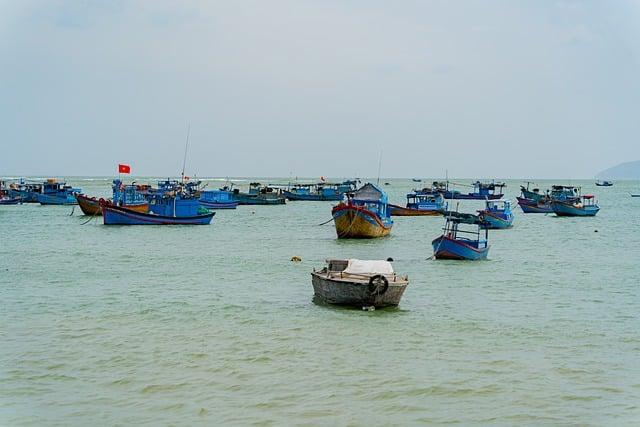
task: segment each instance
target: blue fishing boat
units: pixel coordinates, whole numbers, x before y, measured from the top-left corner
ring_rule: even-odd
[[[347,201],[343,202],[332,208],[332,214],[338,238],[373,238],[385,236],[389,234],[393,225],[393,220],[391,219],[388,207],[388,198],[385,192],[376,185],[371,183],[367,183],[352,194],[347,193]]]
[[[106,204],[101,207],[105,225],[206,225],[210,224],[215,213],[214,211],[207,214],[179,217],[159,215],[151,213],[142,213],[134,210],[112,205]]]
[[[553,185],[549,196],[552,200],[563,201],[580,200],[580,189],[579,187],[559,185]]]
[[[11,197],[10,195],[5,181],[0,181],[0,205],[14,205],[23,203],[21,197]]]
[[[315,184],[295,184],[291,186],[283,191],[284,196],[289,200],[294,201],[339,201],[344,198],[344,194],[355,190],[355,181],[345,181],[341,183],[327,183],[323,182]]]
[[[558,216],[594,216],[598,213],[600,209],[596,202],[593,195],[585,195],[580,199],[558,200],[551,200],[551,206],[554,213]]]
[[[149,212],[145,213],[114,205],[105,201],[101,201],[100,205],[101,207],[105,225],[142,225],[155,224],[159,225],[180,224],[205,225],[210,223],[215,213],[201,207],[199,200],[191,198],[182,198],[180,194],[169,194],[166,192],[163,194],[158,193],[147,197],[149,201]]]
[[[269,186],[265,186],[258,182],[250,183],[248,192],[240,192],[239,189],[232,189],[228,187],[221,188],[223,189],[221,190],[232,191],[234,200],[238,202],[239,205],[278,205],[286,203],[286,199],[280,189]]]
[[[406,207],[389,204],[389,211],[392,216],[429,216],[442,215],[447,210],[448,204],[445,200],[442,194],[420,194],[413,192],[406,195],[407,199]]]
[[[598,186],[604,187],[608,187],[613,186],[613,182],[605,180],[601,181],[596,181],[595,185]]]
[[[8,196],[11,198],[20,198],[23,203],[38,203],[37,194],[42,193],[42,188],[43,184],[40,182],[28,182],[22,177],[19,182],[10,184],[8,190]]]
[[[425,194],[442,194],[445,199],[454,200],[496,200],[500,199],[504,196],[503,189],[507,184],[492,181],[490,182],[485,182],[477,181],[471,184],[473,191],[469,193],[463,193],[457,190],[452,189],[449,187],[450,181],[442,182],[435,181],[437,182],[433,182],[432,187],[417,191],[418,193]]]
[[[540,192],[539,188],[533,188],[531,191],[529,188],[531,182],[526,182],[527,186],[525,187],[521,185],[520,187],[521,191],[522,198],[532,200],[536,202],[542,200],[549,195]]]
[[[54,179],[49,179],[43,183],[41,192],[36,195],[38,202],[42,205],[77,205],[76,195],[81,193],[81,189],[69,186],[64,182],[59,182]]]
[[[477,260],[486,259],[490,247],[488,243],[488,228],[484,227],[485,223],[479,216],[455,212],[447,212],[445,225],[443,234],[432,241],[435,259],[466,260]],[[476,228],[474,230],[460,229],[460,224],[466,224]],[[480,235],[484,230],[484,238]]]
[[[201,205],[209,209],[235,209],[238,205],[238,201],[235,200],[232,192],[224,190],[208,190],[206,191],[201,191],[199,200]]]
[[[492,229],[504,229],[513,227],[514,216],[511,207],[510,202],[506,200],[493,201],[487,200],[485,209],[478,211],[479,217],[485,223],[480,227]]]
[[[516,197],[518,204],[524,213],[553,213],[550,203],[549,199],[547,198],[539,200],[538,201],[521,197]]]

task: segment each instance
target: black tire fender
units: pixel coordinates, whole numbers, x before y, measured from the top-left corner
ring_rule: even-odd
[[[373,276],[369,279],[368,288],[371,295],[383,295],[387,291],[389,284],[387,278],[384,276],[379,274]]]

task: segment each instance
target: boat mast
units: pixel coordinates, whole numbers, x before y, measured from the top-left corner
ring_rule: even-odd
[[[380,150],[379,157],[378,173],[377,176],[377,185],[379,185],[380,181],[381,166],[382,156],[382,150]]]
[[[183,163],[181,175],[181,181],[184,183],[186,160],[188,148],[190,132],[190,122],[188,125],[188,129],[186,139],[184,156],[183,161]]]

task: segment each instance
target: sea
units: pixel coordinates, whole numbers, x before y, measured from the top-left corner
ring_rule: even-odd
[[[594,193],[602,210],[594,218],[565,218],[542,214],[523,214],[514,202],[523,181],[508,180],[505,198],[512,201],[516,218],[513,229],[491,231],[489,260],[474,262],[433,260],[431,241],[441,233],[443,217],[398,217],[389,237],[370,240],[338,240],[331,220],[331,202],[291,202],[281,206],[240,206],[235,210],[218,211],[209,226],[103,226],[101,218],[84,217],[78,207],[36,205],[0,206],[0,426],[173,425],[249,425],[354,426],[370,425],[551,426],[640,426],[640,199],[629,196],[640,191],[640,182],[616,182],[612,188],[595,187],[594,181],[566,180],[536,181],[541,190],[557,184],[582,186],[583,194]],[[409,276],[410,283],[398,308],[367,311],[325,305],[314,300],[310,272],[322,268],[328,258],[392,259],[395,271]],[[392,203],[404,204],[406,193],[432,180],[381,179]],[[80,177],[67,180],[90,195],[109,196],[111,178]],[[483,206],[482,201],[450,201],[450,208],[472,213]],[[286,179],[248,178],[234,180],[239,186],[254,181],[286,184]],[[219,188],[224,179],[203,179],[209,188]],[[155,182],[157,178],[137,178],[138,182]],[[452,180],[468,185],[470,180]]]

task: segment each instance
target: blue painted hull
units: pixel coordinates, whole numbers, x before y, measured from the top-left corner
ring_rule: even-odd
[[[111,206],[102,206],[103,219],[105,225],[206,225],[210,224],[215,213],[213,212],[209,214],[186,217],[172,217],[143,213],[119,207]]]
[[[448,191],[444,191],[446,192],[442,193],[445,199],[454,200],[497,200],[502,198],[504,194],[491,194],[485,195],[481,194],[469,193],[466,194]]]
[[[434,250],[434,255],[436,259],[467,260],[479,260],[486,259],[490,246],[483,241],[479,242],[463,239],[452,239],[444,236],[440,236],[432,241],[432,245]]]
[[[239,205],[278,205],[287,203],[285,197],[267,197],[254,195],[242,194],[234,194],[233,197]]]
[[[299,194],[285,190],[283,193],[286,198],[292,201],[340,201],[344,198],[344,194],[334,194],[330,195],[320,194]]]
[[[14,205],[21,204],[22,200],[21,198],[8,198],[6,199],[0,199],[0,205]]]
[[[30,191],[25,191],[10,189],[9,192],[9,196],[13,198],[21,198],[23,203],[36,203],[38,202],[37,195],[39,193],[35,193]]]
[[[199,201],[201,206],[202,206],[208,209],[236,209],[238,205],[238,201],[220,202],[215,202],[207,201],[200,199]]]
[[[483,225],[483,228],[492,229],[507,229],[512,227],[514,219],[513,214],[508,218],[506,218],[485,213],[482,215],[482,219],[485,221],[486,225]]]
[[[70,194],[68,195],[55,195],[41,194],[37,194],[37,201],[42,205],[77,205],[76,197]]]
[[[549,203],[539,203],[534,200],[522,198],[518,197],[517,200],[520,207],[524,213],[554,213]]]
[[[600,209],[598,206],[594,205],[579,207],[573,206],[573,205],[557,201],[551,201],[551,207],[554,213],[558,216],[595,216]]]

